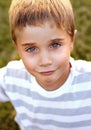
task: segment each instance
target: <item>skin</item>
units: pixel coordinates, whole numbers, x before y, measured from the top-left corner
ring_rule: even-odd
[[[29,73],[33,75],[38,83],[39,85],[40,83],[41,87],[48,91],[52,91],[57,89],[63,85],[67,79],[69,75],[70,71],[70,64],[69,62],[70,54],[73,48],[74,38],[70,37],[67,32],[64,29],[56,27],[55,23],[51,22],[45,22],[43,25],[39,26],[31,26],[27,25],[20,30],[19,28],[17,29],[16,29],[15,33],[17,38],[17,42],[16,44],[17,50],[25,66]]]

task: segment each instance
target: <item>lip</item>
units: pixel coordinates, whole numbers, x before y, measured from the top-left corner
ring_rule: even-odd
[[[53,71],[43,71],[45,72],[41,72],[39,73],[45,76],[49,76],[53,74],[55,72]]]

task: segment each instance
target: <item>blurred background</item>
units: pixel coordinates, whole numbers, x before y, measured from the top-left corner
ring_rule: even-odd
[[[77,32],[76,40],[75,42],[74,51],[72,52],[72,56],[76,59],[82,59],[90,61],[91,59],[91,0],[71,0],[73,7],[75,17],[75,21]],[[8,61],[12,60],[19,59],[18,55],[15,49],[15,47],[12,43],[9,27],[8,18],[8,11],[11,0],[0,0],[0,67],[2,67],[8,63]],[[12,105],[11,106],[10,102],[6,102],[8,103],[0,103],[0,130],[19,130],[18,126],[17,125],[14,121],[15,112]]]

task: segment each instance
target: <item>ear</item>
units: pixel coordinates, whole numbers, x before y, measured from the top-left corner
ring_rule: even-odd
[[[71,52],[73,49],[74,45],[77,32],[76,28],[74,31],[74,35],[71,39]]]
[[[74,34],[72,38],[72,42],[74,43],[77,32],[76,28],[74,31]]]
[[[76,33],[77,35],[77,30],[75,28],[74,33],[74,40],[75,42]]]
[[[16,42],[13,40],[12,39],[12,43],[16,46]]]

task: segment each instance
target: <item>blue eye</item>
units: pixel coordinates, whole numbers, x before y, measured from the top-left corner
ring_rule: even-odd
[[[36,51],[36,48],[34,47],[29,47],[31,48],[27,48],[26,51],[28,52],[32,52]]]
[[[60,44],[58,43],[53,43],[51,46],[51,48],[56,48],[60,47]]]

